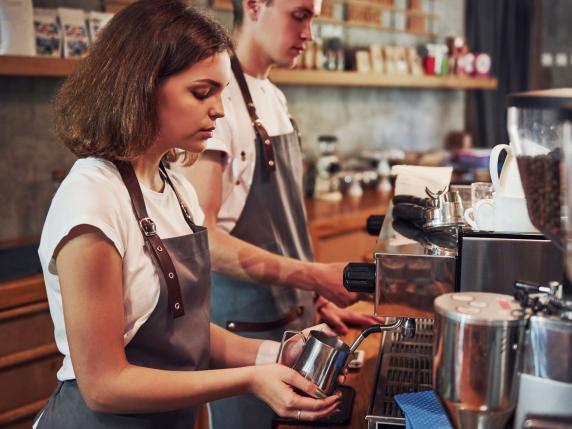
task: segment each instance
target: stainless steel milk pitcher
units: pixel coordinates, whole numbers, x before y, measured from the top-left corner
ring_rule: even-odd
[[[367,336],[372,333],[386,331],[401,328],[403,336],[412,337],[415,332],[415,319],[406,319],[400,318],[389,324],[379,324],[371,326],[362,330],[359,336],[350,346],[335,336],[330,336],[321,331],[311,330],[307,338],[299,331],[285,331],[278,355],[278,362],[282,361],[283,354],[288,352],[288,342],[295,336],[300,337],[303,344],[302,350],[293,363],[287,364],[303,376],[313,382],[318,388],[318,395],[324,397],[331,395],[335,388],[339,376],[352,358],[353,353]]]

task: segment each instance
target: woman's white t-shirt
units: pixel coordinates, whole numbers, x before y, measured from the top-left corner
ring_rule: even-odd
[[[144,245],[144,240],[133,210],[129,194],[116,168],[111,162],[96,158],[85,158],[76,162],[54,196],[43,229],[39,249],[39,255],[43,271],[50,311],[53,320],[57,347],[64,356],[63,364],[57,375],[59,380],[75,379],[66,335],[59,279],[53,254],[59,243],[77,225],[90,225],[99,229],[115,246],[123,260],[123,289],[125,321],[124,332],[124,345],[128,344],[153,311],[159,299],[159,273],[150,255]],[[163,193],[158,193],[141,186],[148,214],[156,224],[159,237],[166,239],[192,233],[182,214],[178,201],[171,187],[166,184]],[[201,226],[205,216],[199,206],[195,191],[189,181],[174,172],[169,173],[174,185],[189,209],[196,224]]]

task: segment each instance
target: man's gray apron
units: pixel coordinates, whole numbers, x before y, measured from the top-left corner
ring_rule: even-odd
[[[194,234],[162,240],[164,246],[171,258],[179,280],[185,311],[184,316],[173,318],[169,310],[168,291],[163,277],[160,273],[160,293],[158,303],[147,321],[143,324],[134,337],[125,348],[127,359],[132,364],[151,368],[167,370],[204,370],[209,368],[210,344],[210,258],[206,228],[192,224],[190,219],[186,218]],[[110,429],[115,428],[136,429],[193,428],[197,412],[196,407],[169,412],[121,415],[92,412],[86,405],[78,388],[76,380],[60,382],[45,408],[40,413],[41,417],[37,429]]]
[[[313,256],[302,193],[302,156],[297,132],[271,137],[263,136],[257,130],[256,147],[256,161],[252,183],[244,206],[231,235],[273,253],[306,261],[313,261]],[[212,301],[211,314],[213,322],[242,336],[280,341],[285,329],[301,330],[315,324],[315,315],[313,301],[313,292],[290,288],[244,282],[213,271],[212,278]],[[252,395],[245,395],[210,403],[213,429],[237,428],[270,428],[273,412],[265,403]],[[264,140],[270,140],[275,168],[271,171],[267,167],[268,156],[265,151]],[[238,68],[234,62],[233,69],[240,86],[241,78],[245,87],[244,75],[237,76]],[[251,95],[243,93],[243,99],[248,100]]]

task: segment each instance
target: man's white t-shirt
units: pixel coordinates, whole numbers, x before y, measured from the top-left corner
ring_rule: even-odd
[[[99,229],[113,243],[123,260],[123,290],[125,319],[124,334],[124,345],[128,344],[153,311],[158,301],[160,284],[158,269],[144,246],[144,240],[133,210],[129,194],[115,166],[109,161],[95,158],[77,160],[66,178],[62,183],[52,201],[43,229],[39,249],[39,255],[43,271],[50,311],[54,324],[56,345],[64,357],[63,364],[57,375],[59,380],[75,379],[68,345],[64,321],[59,279],[53,254],[60,241],[77,225],[90,225]],[[160,193],[141,186],[148,214],[156,224],[159,237],[166,239],[193,233],[182,214],[178,201],[171,187],[166,183],[164,191]],[[190,211],[195,223],[201,226],[205,216],[199,207],[196,192],[188,180],[170,171],[172,182]]]
[[[214,136],[207,143],[207,149],[224,152],[222,194],[221,207],[218,214],[217,224],[222,229],[228,232],[232,230],[242,211],[252,183],[256,158],[256,148],[254,142],[256,135],[237,82],[233,74],[228,87],[223,91],[223,104],[225,116],[217,120]],[[272,83],[267,79],[257,79],[248,75],[244,75],[256,108],[257,114],[269,135],[273,136],[291,133],[293,129],[290,119],[284,94]]]

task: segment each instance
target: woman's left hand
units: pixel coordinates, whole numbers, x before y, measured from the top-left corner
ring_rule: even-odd
[[[305,342],[299,334],[287,340],[287,344],[283,344],[283,348],[278,363],[282,364],[289,367],[293,366],[303,349]],[[336,334],[326,323],[322,323],[305,329],[299,333],[304,336],[305,339],[307,339],[311,331],[321,331],[330,336],[336,336]],[[345,376],[348,369],[344,369],[338,379],[338,384],[343,384],[345,381]]]
[[[305,339],[307,339],[311,331],[315,330],[317,331],[321,331],[330,336],[335,336],[336,334],[326,323],[322,323],[308,328],[307,328],[287,340],[282,344],[282,348],[278,363],[280,363],[289,367],[292,367],[301,353],[305,343]],[[303,335],[304,339],[301,339]]]
[[[382,320],[371,315],[363,314],[347,309],[340,308],[331,302],[322,297],[320,297],[317,302],[318,312],[322,321],[326,323],[331,328],[339,335],[343,335],[347,334],[350,326],[366,327],[383,322]]]

